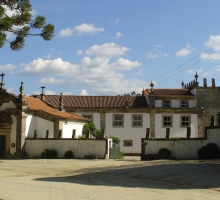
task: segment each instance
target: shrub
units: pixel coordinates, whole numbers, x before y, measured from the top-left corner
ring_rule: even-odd
[[[56,150],[52,150],[46,149],[41,153],[41,158],[48,159],[53,159],[57,157],[57,153]]]
[[[164,158],[166,159],[169,158],[171,154],[171,150],[170,152],[169,150],[165,148],[161,148],[158,152],[159,155],[164,155],[163,159]]]
[[[57,158],[57,151],[55,150],[50,150],[50,158],[53,159]]]
[[[74,156],[73,152],[70,150],[68,151],[66,151],[64,155],[64,158],[67,159],[72,159]]]
[[[100,130],[96,129],[95,124],[91,122],[86,124],[83,126],[83,136],[84,134],[87,139],[89,137],[88,132],[89,134],[89,130],[90,132],[96,139],[98,138],[102,138],[102,134]]]
[[[50,150],[49,149],[45,149],[41,154],[41,158],[45,158],[45,159],[49,157],[49,152]]]
[[[120,139],[119,138],[114,136],[110,136],[109,138],[112,138],[114,148],[115,147],[117,143],[118,146],[120,143]]]
[[[122,151],[121,153],[120,151],[119,155],[119,159],[123,159],[124,156]]]
[[[207,144],[208,145],[201,147],[197,152],[199,160],[200,159],[212,159],[219,158],[219,149],[217,145],[213,143],[211,143]]]
[[[88,124],[84,124],[83,129],[83,136],[84,134],[86,138],[88,138],[89,130],[89,124],[87,123]]]

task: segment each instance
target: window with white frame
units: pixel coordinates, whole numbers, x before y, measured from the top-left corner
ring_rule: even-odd
[[[169,100],[163,100],[163,108],[170,108],[171,106],[171,101]]]
[[[182,127],[186,127],[190,126],[190,116],[181,116],[181,125]]]
[[[132,124],[135,128],[136,127],[142,126],[142,115],[133,115],[132,117],[133,121],[132,119]]]
[[[172,125],[172,116],[163,116],[163,126],[166,127],[171,127]]]
[[[181,100],[181,108],[188,108],[188,100]]]
[[[114,115],[113,118],[113,126],[118,127],[122,127],[123,125],[123,115]]]

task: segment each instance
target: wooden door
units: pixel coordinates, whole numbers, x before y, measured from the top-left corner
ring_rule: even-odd
[[[0,134],[0,158],[4,158],[5,154],[6,142],[6,136],[1,136]]]

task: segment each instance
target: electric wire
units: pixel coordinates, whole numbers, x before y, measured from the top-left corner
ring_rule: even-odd
[[[154,79],[151,80],[157,80],[166,75],[174,71],[196,59],[199,57],[200,57],[204,54],[210,51],[211,50],[212,50],[218,46],[220,46],[220,44],[217,44],[217,45],[209,49],[195,57],[184,63],[173,69],[158,77]],[[220,52],[220,50],[217,51],[202,59],[183,69],[179,71],[174,74],[173,74],[166,78],[156,83],[160,83],[176,75],[189,68],[196,65],[201,62],[216,54]],[[140,88],[144,87],[146,85],[142,85],[144,86],[139,87],[134,91],[136,91]]]

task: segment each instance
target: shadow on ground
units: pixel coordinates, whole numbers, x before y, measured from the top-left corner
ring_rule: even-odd
[[[207,189],[214,188],[220,192],[220,162],[219,160],[215,163],[207,161],[199,161],[195,162],[189,161],[174,161],[165,163],[161,161],[162,162],[141,162],[141,164],[137,166],[130,165],[126,163],[120,166],[114,166],[99,168],[90,168],[78,170],[74,170],[74,164],[72,171],[68,171],[66,176],[49,177],[34,179],[38,181],[59,182],[65,182],[86,185],[116,187],[146,188],[165,189],[169,189],[173,190],[180,189]],[[142,164],[144,166],[139,166]]]

